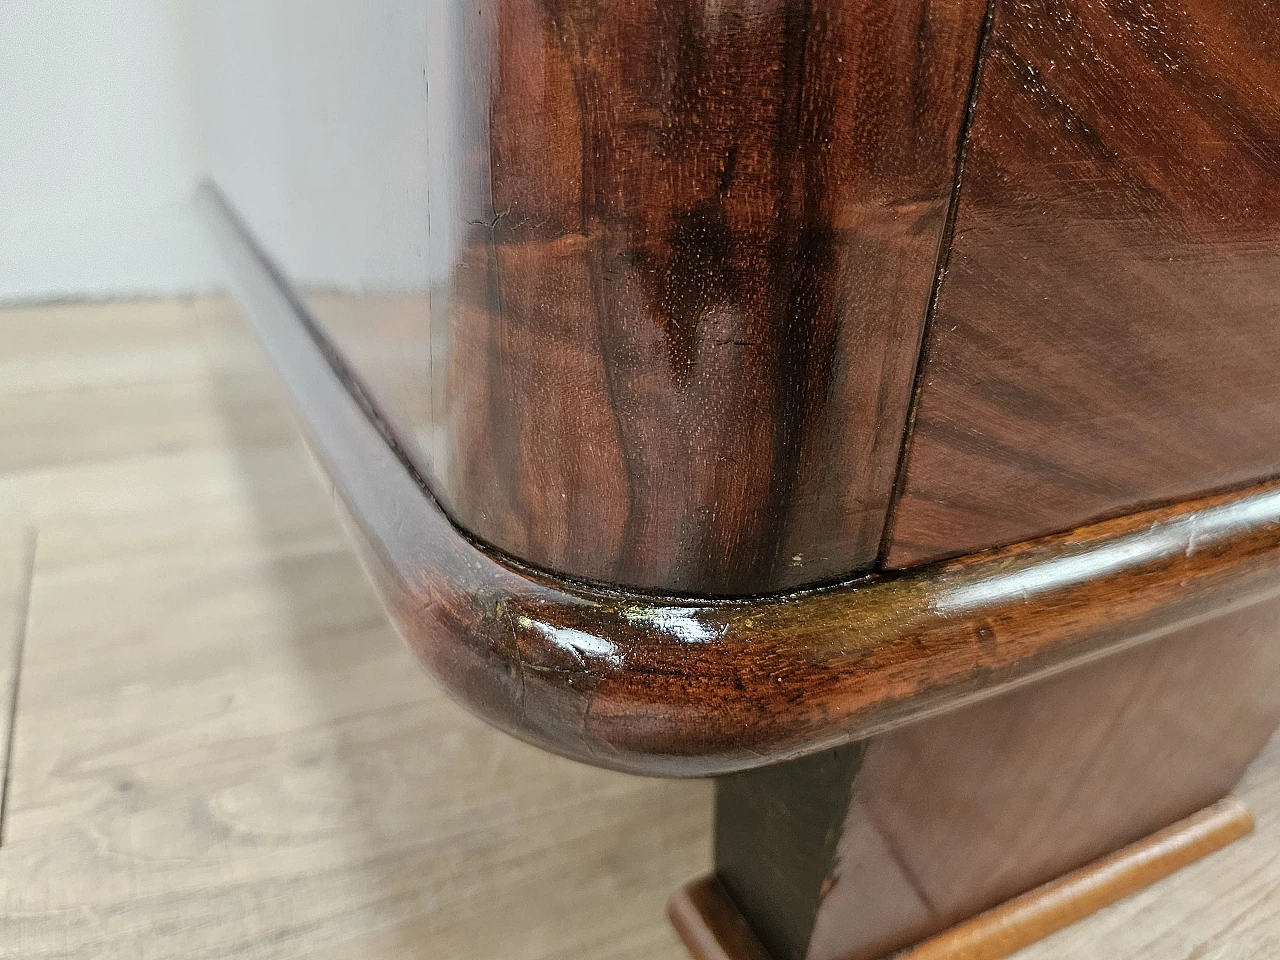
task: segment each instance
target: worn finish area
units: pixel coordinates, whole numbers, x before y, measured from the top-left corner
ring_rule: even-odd
[[[1247,483],[1280,473],[1280,6],[1270,0],[1244,4],[1221,0],[1151,0],[1142,4],[1093,0],[1003,0],[997,3],[967,153],[949,267],[928,339],[905,481],[887,556],[889,567],[902,567],[1027,539],[1150,505]]]

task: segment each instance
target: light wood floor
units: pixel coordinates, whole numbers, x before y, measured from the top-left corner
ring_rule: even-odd
[[[683,958],[661,912],[669,891],[710,864],[710,791],[708,784],[652,781],[598,771],[542,754],[490,730],[451,704],[422,674],[390,629],[329,511],[327,499],[294,435],[285,401],[227,303],[206,299],[0,311],[0,692],[0,764],[6,756],[0,860],[0,958],[317,958],[459,960]],[[1273,743],[1239,791],[1260,819],[1256,835],[1025,953],[1023,957],[1280,958],[1280,749]]]

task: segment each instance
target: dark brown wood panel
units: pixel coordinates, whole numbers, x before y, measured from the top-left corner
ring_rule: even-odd
[[[729,601],[676,600],[584,586],[543,575],[488,552],[451,527],[379,427],[377,413],[351,394],[341,360],[308,320],[303,308],[221,205],[213,205],[237,293],[294,400],[309,438],[349,517],[354,538],[397,626],[423,662],[460,701],[501,728],[546,748],[598,765],[651,774],[686,776],[730,773],[811,754],[876,734],[1090,660],[1101,658],[1222,612],[1264,602],[1280,593],[1280,483],[1117,519],[1039,541],[896,575],[870,577],[796,595]]]
[[[448,278],[430,291],[433,359],[422,365],[417,396],[384,383],[379,369],[355,364],[449,514],[466,530],[512,555],[558,573],[642,589],[715,596],[775,591],[842,576],[873,564],[882,537],[972,75],[984,0],[767,0],[755,3],[489,0],[449,4],[440,29],[456,31],[456,54],[431,65],[430,95],[450,98],[451,125],[434,133],[433,162],[448,168],[431,197],[432,259],[452,264]]]
[[[1256,826],[1252,813],[1235,796],[1229,796],[1110,854],[1037,887],[893,955],[894,960],[1001,960],[1163,879],[1250,834]],[[668,916],[694,960],[785,960],[785,955],[775,950],[771,957],[719,878],[713,873],[690,882],[673,894],[668,904]]]
[[[840,834],[832,825],[841,823],[852,800],[852,791],[862,754],[862,745],[855,744],[795,761],[723,778],[716,784],[715,859],[717,878],[729,896],[750,916],[753,930],[774,960],[802,960],[808,931],[813,925]],[[761,867],[767,869],[767,881],[760,882]]]
[[[717,867],[727,890],[777,960],[869,960],[886,956],[1162,829],[1223,797],[1280,723],[1280,603],[1273,601],[1192,626],[1115,656],[880,736],[832,755],[823,782],[836,786],[818,796],[852,796],[840,818],[819,820],[810,793],[797,803],[796,792],[812,783],[816,759],[741,774],[718,784]],[[793,869],[785,852],[789,837],[796,850],[808,853],[804,872]],[[772,805],[786,807],[765,818],[755,813]]]
[[[930,330],[904,484],[886,562],[900,567],[1026,539],[1159,502],[1238,485],[1280,472],[1280,3],[1225,0],[998,0],[967,152],[949,268]]]
[[[1000,960],[1094,913],[1152,885],[1200,859],[1250,834],[1255,828],[1254,817],[1240,801],[1230,795],[1206,808],[1100,859],[1049,882],[947,930],[897,956],[895,960]]]

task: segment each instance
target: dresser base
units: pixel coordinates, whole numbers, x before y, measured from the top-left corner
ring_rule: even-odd
[[[1150,885],[1253,831],[1253,816],[1237,799],[1229,797],[1088,865],[992,908],[896,955],[895,960],[998,960]],[[713,875],[689,883],[674,895],[668,905],[669,918],[695,960],[769,960],[768,954]]]

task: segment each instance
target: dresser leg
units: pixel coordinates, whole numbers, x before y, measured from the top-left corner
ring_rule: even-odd
[[[999,960],[1154,883],[1253,831],[1254,819],[1235,797],[1229,797],[1104,858],[982,913],[895,955],[896,960]],[[772,960],[716,876],[710,875],[694,881],[679,890],[670,900],[667,913],[694,960]]]

